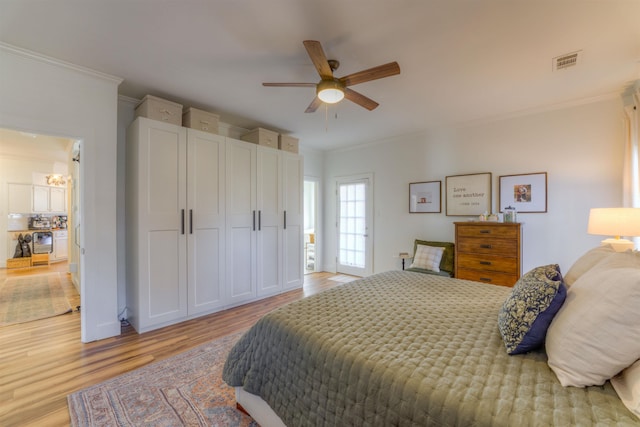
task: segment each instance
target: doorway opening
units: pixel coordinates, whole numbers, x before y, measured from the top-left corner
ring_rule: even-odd
[[[0,273],[0,279],[48,274],[59,274],[68,301],[74,309],[80,305],[81,286],[79,272],[79,256],[72,246],[76,240],[77,220],[80,212],[77,193],[80,177],[79,168],[74,168],[74,147],[79,151],[81,142],[70,138],[53,136],[0,128],[0,149],[1,154],[0,192],[8,201],[5,218],[0,219],[0,253],[7,263]],[[9,262],[17,256],[27,257],[24,250],[19,256],[15,250],[17,240],[21,235],[29,237],[31,260],[28,265],[23,262]],[[21,263],[21,268],[8,268]]]
[[[316,178],[305,177],[304,183],[303,196],[304,228],[304,241],[303,268],[304,274],[308,274],[319,271],[317,252],[317,245],[318,223],[317,225],[318,190],[319,184]]]

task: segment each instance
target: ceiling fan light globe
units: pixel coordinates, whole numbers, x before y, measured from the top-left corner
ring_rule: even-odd
[[[339,81],[335,80],[322,80],[317,86],[317,95],[320,100],[326,103],[333,104],[341,101],[345,97],[344,91],[344,87]]]
[[[331,104],[336,103],[340,101],[344,98],[344,92],[338,89],[325,89],[319,92],[318,91],[318,96],[323,102]]]

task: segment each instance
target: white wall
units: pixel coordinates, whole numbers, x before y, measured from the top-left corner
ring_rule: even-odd
[[[84,225],[81,232],[82,261],[81,325],[83,342],[87,342],[120,334],[120,324],[117,318],[116,194],[117,148],[117,89],[121,80],[116,78],[67,64],[4,44],[0,45],[0,127],[82,140],[81,172],[83,181],[81,200]]]
[[[454,241],[454,222],[472,218],[445,216],[445,176],[489,171],[493,174],[493,210],[498,211],[498,176],[503,175],[540,172],[548,173],[548,213],[518,214],[518,220],[523,223],[523,273],[538,265],[557,262],[565,273],[575,260],[588,249],[599,244],[603,237],[587,235],[586,231],[589,209],[593,207],[621,206],[622,197],[622,179],[621,172],[623,152],[622,104],[620,99],[614,98],[579,106],[455,129],[444,129],[422,134],[404,136],[349,150],[335,150],[325,155],[325,227],[324,270],[335,271],[335,240],[335,177],[363,173],[374,173],[374,272],[400,268],[400,262],[392,256],[401,251],[412,251],[414,238]],[[408,214],[408,182],[442,180],[442,214]]]

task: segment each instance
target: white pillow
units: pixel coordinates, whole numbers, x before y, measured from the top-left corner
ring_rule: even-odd
[[[444,247],[435,247],[418,244],[414,256],[414,260],[410,267],[411,268],[418,268],[430,270],[436,272],[440,272],[439,266],[441,261],[444,250]]]
[[[639,360],[627,368],[621,373],[611,379],[611,382],[618,395],[627,408],[639,418],[640,418],[640,360]]]
[[[568,290],[566,301],[553,320],[548,330],[545,343],[548,357],[548,363],[563,386],[580,386],[601,385],[640,358],[640,257],[640,253],[625,252],[612,255],[578,278]]]
[[[606,245],[602,246],[596,247],[583,254],[578,260],[577,259],[564,276],[565,285],[570,286],[581,276],[602,260],[615,253],[615,251],[611,245]]]

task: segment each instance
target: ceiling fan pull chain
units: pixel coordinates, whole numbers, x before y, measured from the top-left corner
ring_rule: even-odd
[[[324,105],[325,107],[325,132],[329,133],[328,132],[328,104],[325,103]]]

